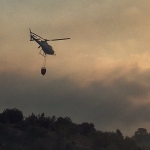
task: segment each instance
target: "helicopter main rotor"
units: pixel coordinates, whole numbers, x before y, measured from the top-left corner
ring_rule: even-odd
[[[56,39],[52,39],[48,40],[50,39],[45,39],[38,35],[32,32],[31,31],[29,28],[30,32],[30,34],[34,35],[36,37],[41,39],[39,40],[48,41],[54,41],[63,40],[67,40],[71,38],[62,38]]]

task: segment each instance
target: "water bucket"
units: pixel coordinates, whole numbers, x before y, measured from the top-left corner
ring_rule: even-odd
[[[46,69],[47,68],[43,67],[41,69],[41,74],[44,75],[45,75],[46,71]]]

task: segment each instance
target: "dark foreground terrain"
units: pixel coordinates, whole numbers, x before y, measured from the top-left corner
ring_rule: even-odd
[[[80,124],[73,123],[69,117],[65,117],[45,116],[44,113],[37,115],[32,114],[27,117],[24,117],[22,111],[15,108],[13,109],[5,109],[0,115],[0,150],[150,150],[150,132],[149,134],[145,128],[139,128],[132,137],[124,137],[119,129],[116,130],[116,132],[104,132],[96,130],[93,123],[89,123],[85,122]]]

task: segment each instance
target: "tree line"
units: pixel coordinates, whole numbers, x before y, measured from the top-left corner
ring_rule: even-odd
[[[14,108],[12,109],[5,109],[0,115],[0,150],[6,150],[10,149],[13,150],[34,150],[32,149],[41,150],[99,150],[146,150],[150,149],[150,133],[148,133],[146,129],[140,128],[135,132],[133,136],[129,137],[128,136],[124,137],[120,130],[118,129],[114,132],[106,132],[100,131],[95,129],[95,127],[93,123],[84,122],[80,124],[73,123],[71,119],[68,117],[44,116],[46,115],[43,113],[36,115],[33,113],[27,117],[24,116],[21,110]]]

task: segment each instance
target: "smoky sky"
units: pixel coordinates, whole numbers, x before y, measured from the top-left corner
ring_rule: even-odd
[[[111,77],[106,76],[105,79],[91,82],[88,86],[82,87],[71,80],[67,76],[59,79],[53,80],[44,80],[38,81],[31,77],[24,77],[20,74],[10,72],[0,74],[0,79],[1,111],[5,108],[12,108],[16,107],[22,110],[25,116],[29,115],[33,112],[37,114],[45,112],[48,117],[53,115],[60,116],[69,116],[73,121],[77,123],[88,122],[93,122],[98,130],[114,130],[120,128],[127,134],[134,134],[129,132],[129,128],[134,128],[134,132],[141,125],[145,122],[149,122],[150,118],[149,101],[146,101],[146,99],[149,94],[149,90],[150,86],[146,83],[149,82],[150,69],[143,72],[142,73],[138,67],[131,69],[129,73],[124,74],[108,83],[106,79]],[[132,79],[128,79],[132,74],[136,74],[136,77]],[[142,102],[145,101],[144,105]]]
[[[150,35],[149,16],[150,11],[149,7],[150,2],[147,0],[131,0],[133,1],[126,0],[122,1],[114,0],[85,0],[81,1],[77,0],[64,0],[63,2],[56,0],[42,0],[32,0],[25,2],[22,0],[1,0],[0,5],[0,39],[1,52],[0,61],[0,93],[1,97],[0,104],[0,109],[1,113],[5,108],[17,108],[22,110],[26,117],[33,112],[36,114],[44,112],[48,116],[54,115],[59,116],[69,116],[74,123],[91,122],[95,124],[96,129],[104,131],[114,131],[118,128],[126,135],[132,135],[140,127],[144,127],[150,130],[149,126],[150,122],[149,109],[150,103],[149,99],[150,95],[149,91],[150,87],[150,54],[149,50],[150,44],[149,40]],[[56,57],[50,56],[47,57],[46,66],[47,72],[45,76],[40,75],[40,70],[44,59],[40,56],[38,46],[35,42],[30,42],[29,32],[29,28],[37,34],[47,39],[62,38],[68,37],[72,40],[53,42],[48,42],[56,52]]]

